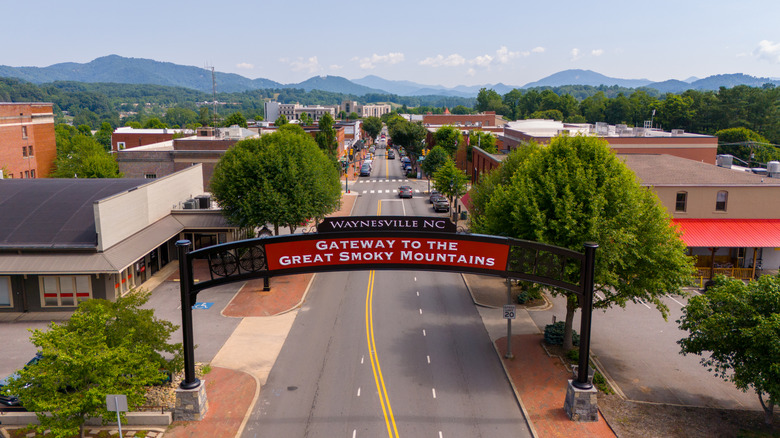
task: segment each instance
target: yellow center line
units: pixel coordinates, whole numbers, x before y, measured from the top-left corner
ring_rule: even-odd
[[[375,382],[379,396],[389,438],[398,438],[398,431],[389,399],[379,362],[374,335],[373,322],[373,292],[375,277],[375,271],[371,270],[369,273],[365,309],[367,346]],[[381,215],[381,200],[378,204],[378,215]]]

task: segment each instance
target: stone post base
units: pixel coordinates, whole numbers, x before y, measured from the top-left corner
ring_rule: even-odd
[[[205,380],[201,380],[199,386],[193,389],[187,390],[179,387],[175,389],[176,399],[175,407],[173,413],[174,417],[174,421],[199,421],[203,419],[208,409],[208,402],[205,389]]]
[[[573,380],[569,379],[568,384],[564,407],[567,415],[573,421],[593,422],[598,421],[597,389],[595,386],[587,390],[576,388],[573,384]]]

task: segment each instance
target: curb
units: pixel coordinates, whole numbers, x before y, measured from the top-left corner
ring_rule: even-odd
[[[498,309],[502,307],[500,307],[483,304],[477,301],[474,296],[470,285],[467,279],[463,273],[460,274],[468,291],[473,303],[478,306],[485,308],[494,309]]]
[[[494,349],[507,379],[512,389],[519,406],[525,418],[530,431],[533,438],[540,438],[530,418],[530,414],[526,409],[517,389],[514,383],[510,377],[509,379],[509,373],[504,363],[503,358],[495,342],[491,342]]]

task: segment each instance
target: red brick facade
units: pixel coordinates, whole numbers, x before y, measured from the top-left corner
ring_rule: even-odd
[[[488,111],[483,113],[468,115],[440,114],[428,114],[423,116],[423,125],[452,125],[462,127],[477,127],[500,126],[505,123],[501,115],[496,115],[495,112]]]
[[[0,103],[0,164],[5,178],[43,178],[48,176],[52,169],[56,154],[56,147],[53,112],[53,103]]]

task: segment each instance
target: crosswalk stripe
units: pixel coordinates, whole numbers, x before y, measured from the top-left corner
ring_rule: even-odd
[[[370,193],[373,193],[371,194],[375,193],[375,190],[370,190]]]

